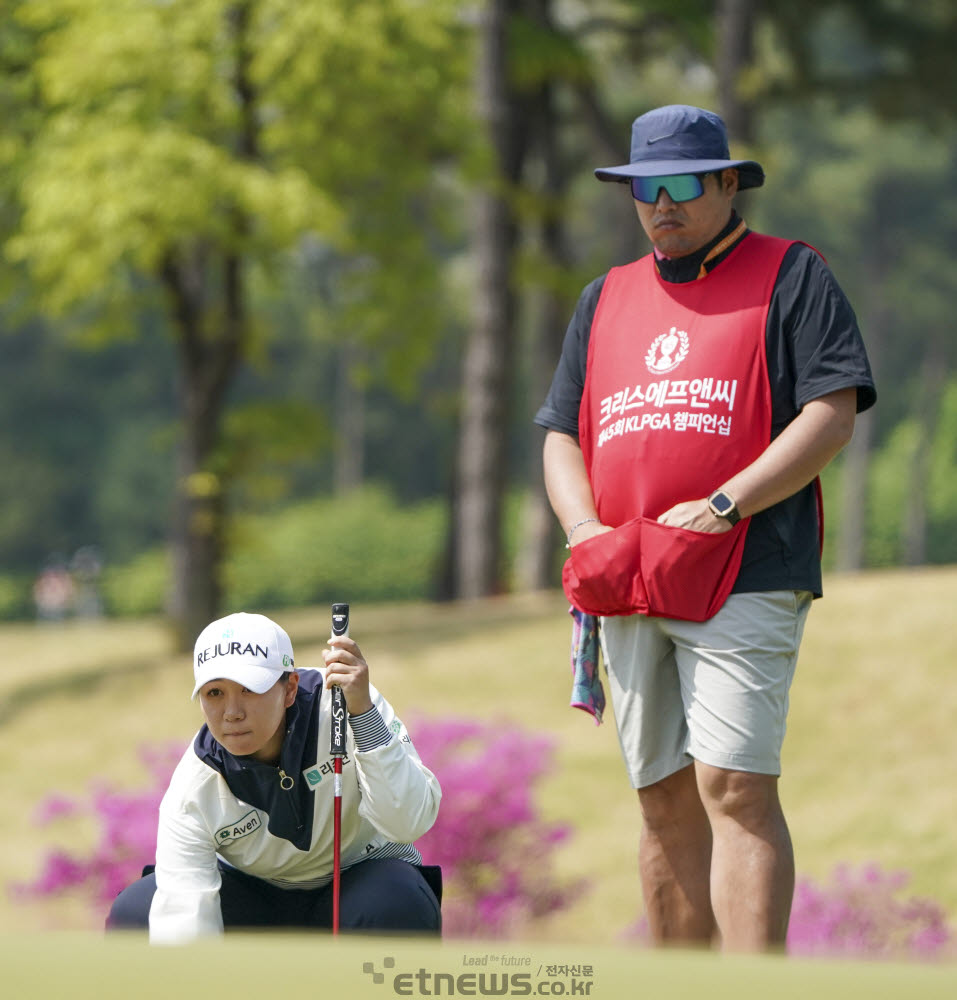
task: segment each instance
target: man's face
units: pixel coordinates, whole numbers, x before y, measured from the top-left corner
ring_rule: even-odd
[[[724,227],[730,218],[733,199],[738,187],[738,173],[736,169],[726,169],[718,176],[710,174],[703,178],[704,193],[691,201],[674,202],[663,188],[659,190],[655,203],[646,203],[635,200],[636,211],[645,233],[658,250],[667,257],[682,257],[695,252],[712,240]]]
[[[269,763],[277,760],[283,740],[286,709],[294,702],[298,684],[298,674],[292,673],[286,682],[278,681],[263,694],[256,694],[234,681],[223,679],[212,680],[201,688],[199,694],[201,706],[211,734],[230,753],[237,756],[250,756]]]

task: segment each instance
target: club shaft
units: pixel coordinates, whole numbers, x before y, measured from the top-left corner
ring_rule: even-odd
[[[334,816],[333,845],[332,929],[332,935],[338,935],[340,919],[341,870],[341,815],[342,793],[342,761],[346,751],[346,706],[341,687],[335,686],[332,691],[331,750],[334,766]],[[332,606],[332,637],[347,636],[349,631],[349,604],[338,603]]]
[[[340,916],[341,874],[341,774],[341,757],[334,760],[336,792],[334,800],[333,869],[332,916],[332,932],[334,936],[339,934]]]

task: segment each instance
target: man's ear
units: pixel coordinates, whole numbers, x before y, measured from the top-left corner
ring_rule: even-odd
[[[733,197],[739,191],[739,173],[737,168],[725,168],[721,174],[722,191],[729,197]]]

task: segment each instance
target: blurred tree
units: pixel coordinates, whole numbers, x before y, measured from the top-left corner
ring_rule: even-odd
[[[478,45],[474,6],[453,0],[193,1],[0,0],[0,112],[0,235],[6,246],[3,326],[27,318],[5,345],[0,416],[30,425],[0,442],[10,473],[0,504],[0,558],[30,561],[46,540],[43,523],[111,521],[124,554],[151,540],[170,487],[148,443],[162,435],[161,460],[168,459],[168,387],[145,376],[180,358],[180,412],[208,425],[204,441],[186,434],[181,485],[211,493],[181,499],[178,534],[184,554],[194,542],[187,528],[214,527],[206,565],[229,540],[221,522],[232,509],[279,502],[284,474],[299,497],[373,472],[387,478],[405,500],[437,493],[456,460],[453,437],[464,327],[470,340],[462,400],[456,481],[482,495],[449,526],[476,554],[475,578],[502,587],[501,503],[510,480],[537,488],[523,524],[522,586],[554,583],[555,527],[542,497],[538,442],[528,424],[550,376],[573,297],[586,279],[635,255],[641,238],[625,193],[591,181],[592,167],[626,159],[628,126],[637,111],[674,99],[717,106],[730,121],[736,149],[747,135],[769,170],[769,186],[745,210],[756,227],[808,240],[823,249],[856,304],[878,374],[882,405],[862,419],[843,461],[838,564],[944,557],[947,526],[935,493],[945,475],[936,452],[952,419],[942,376],[954,365],[948,319],[955,290],[945,264],[954,251],[953,5],[821,0],[799,5],[748,0],[499,0],[507,68],[490,82],[517,136],[507,157],[487,133],[481,161],[468,135],[463,78]],[[489,323],[465,308],[477,280],[456,213],[469,196],[478,187],[492,227],[481,258],[492,263],[475,298]],[[66,331],[92,348],[123,336],[97,358],[50,350],[49,339]],[[893,463],[912,493],[868,495],[868,482],[889,483]],[[476,350],[494,316],[510,315],[509,333],[489,334],[490,352]],[[22,264],[46,293],[39,315]],[[303,400],[327,405],[333,434]],[[170,344],[150,342],[159,320]],[[495,246],[508,248],[509,264],[493,260]],[[139,362],[138,383],[127,387],[127,372]],[[80,380],[98,397],[90,406]]]
[[[524,231],[523,247],[518,269],[527,308],[525,330],[527,337],[525,394],[517,411],[527,427],[546,395],[564,337],[565,330],[583,281],[579,251],[575,249],[573,180],[591,169],[590,144],[582,140],[593,130],[600,135],[607,126],[608,112],[595,94],[596,82],[593,60],[577,33],[560,18],[560,6],[552,0],[531,0],[514,26],[514,73],[529,102],[528,140],[529,148],[523,178],[524,192],[519,209]],[[513,581],[520,590],[539,590],[554,586],[561,533],[547,498],[541,464],[542,433],[535,431],[524,459],[525,500],[519,525]]]
[[[957,113],[957,67],[952,59],[957,36],[957,6],[950,2],[902,3],[897,0],[804,0],[800,5],[784,0],[765,0],[761,13],[773,27],[779,54],[786,56],[787,66],[777,65],[777,72],[766,81],[771,99],[825,96],[847,104],[867,105],[886,118],[934,124],[950,121]]]
[[[502,518],[512,447],[508,431],[521,324],[520,306],[539,296],[538,330],[531,336],[529,388],[538,402],[544,396],[576,289],[564,220],[569,158],[581,158],[588,147],[580,132],[581,122],[620,154],[605,97],[598,88],[594,56],[581,42],[590,32],[621,32],[644,49],[698,28],[704,2],[675,5],[664,1],[570,8],[571,27],[560,22],[557,5],[545,0],[488,0],[479,8],[476,77],[478,119],[484,129],[489,153],[475,198],[473,248],[476,264],[475,312],[465,351],[458,470],[454,500],[454,594],[471,598],[503,589]],[[535,588],[553,580],[555,527],[541,485],[540,462],[535,455],[536,479],[525,515],[519,572],[521,585]],[[522,248],[536,243],[531,267],[521,256]],[[576,98],[573,111],[567,105],[572,94]]]
[[[44,292],[43,309],[68,316],[76,334],[95,341],[136,334],[129,320],[146,306],[162,309],[178,351],[181,435],[172,541],[174,576],[169,612],[182,646],[220,609],[220,580],[232,459],[223,449],[223,419],[240,366],[260,355],[266,334],[257,315],[257,286],[271,282],[276,264],[311,233],[360,262],[342,295],[352,303],[353,336],[375,349],[390,377],[407,382],[430,349],[440,291],[428,238],[433,208],[426,183],[434,158],[453,144],[456,58],[449,4],[394,0],[356,6],[346,0],[116,0],[36,0],[17,11],[21,22],[41,37],[36,67],[45,115],[32,140],[21,192],[23,223],[6,245],[11,257],[27,263]]]
[[[486,134],[491,162],[473,197],[474,232],[472,240],[476,271],[473,325],[465,347],[456,502],[455,567],[455,596],[468,599],[494,593],[503,588],[501,559],[504,493],[507,480],[506,448],[509,402],[515,354],[516,318],[515,256],[520,231],[510,201],[519,182],[527,146],[527,115],[521,96],[516,92],[509,64],[508,39],[512,21],[522,0],[486,0],[479,9],[476,75],[477,117]]]
[[[522,25],[525,38],[516,68],[530,94],[530,158],[525,181],[533,193],[526,208],[528,234],[526,256],[522,271],[535,302],[529,326],[529,390],[532,406],[521,411],[528,421],[546,395],[577,290],[574,278],[570,282],[572,260],[566,216],[569,206],[570,163],[568,114],[562,104],[563,92],[578,80],[586,81],[591,77],[588,61],[576,39],[558,25],[553,0],[533,0]],[[555,585],[554,564],[559,528],[547,498],[537,448],[528,464],[527,497],[521,520],[514,580],[519,590],[542,590]],[[539,434],[533,440],[540,447]]]
[[[858,569],[866,564],[869,467],[879,430],[906,419],[920,430],[913,449],[894,453],[907,461],[901,472],[909,487],[895,519],[899,559],[915,565],[928,558],[930,452],[947,373],[955,360],[952,339],[931,316],[956,290],[944,264],[955,248],[949,193],[955,116],[953,49],[957,42],[957,11],[952,4],[901,5],[891,0],[843,3],[815,0],[797,7],[772,0],[762,12],[777,46],[764,49],[763,76],[753,76],[764,93],[761,105],[786,113],[793,136],[787,145],[764,133],[779,150],[790,148],[784,191],[802,204],[804,238],[815,205],[828,234],[820,243],[847,284],[858,309],[881,394],[880,410],[862,415],[842,462],[837,568]]]

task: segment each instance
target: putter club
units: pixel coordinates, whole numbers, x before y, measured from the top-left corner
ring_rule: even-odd
[[[332,693],[331,753],[334,765],[334,810],[333,865],[332,934],[338,936],[339,930],[340,885],[341,867],[341,832],[342,760],[346,751],[346,707],[343,693],[339,686],[333,686]],[[349,635],[349,605],[345,603],[332,604],[332,637]]]

